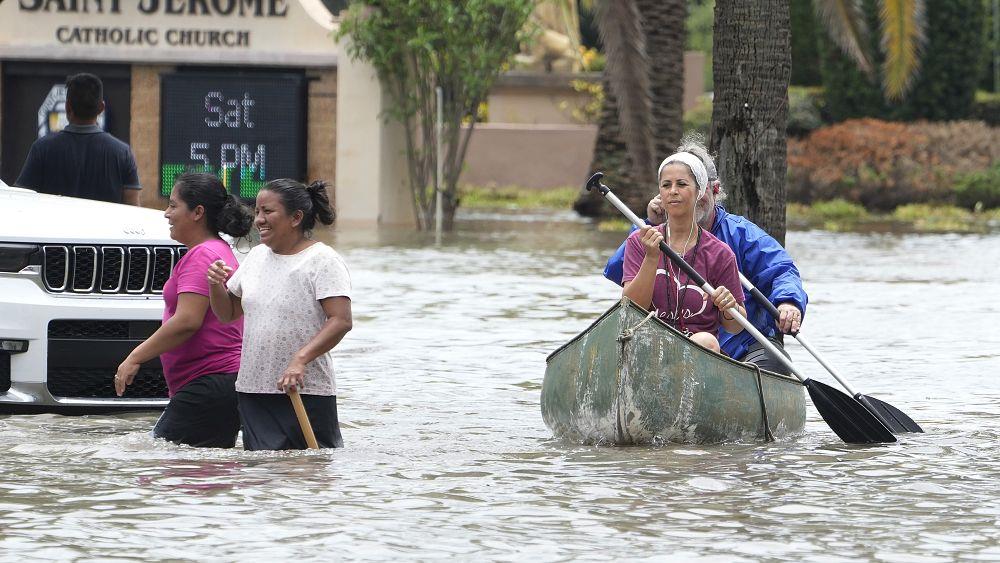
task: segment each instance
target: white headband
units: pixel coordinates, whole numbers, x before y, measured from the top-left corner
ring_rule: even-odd
[[[673,162],[679,162],[687,165],[693,174],[698,188],[698,192],[697,196],[699,199],[705,194],[708,184],[708,174],[705,166],[701,159],[689,152],[679,152],[665,158],[660,164],[657,175],[658,181],[663,169],[669,164]]]

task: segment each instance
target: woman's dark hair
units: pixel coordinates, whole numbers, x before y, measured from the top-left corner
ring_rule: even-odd
[[[288,214],[293,214],[297,211],[303,211],[303,219],[300,225],[303,232],[307,232],[313,229],[317,220],[324,225],[330,225],[335,221],[336,215],[334,210],[329,201],[326,182],[321,180],[313,182],[307,186],[294,180],[285,178],[270,181],[261,189],[275,193],[279,198]]]
[[[177,177],[175,187],[178,191],[178,196],[192,211],[199,205],[204,206],[208,229],[214,233],[223,233],[235,237],[244,237],[251,231],[253,216],[250,209],[226,189],[217,176],[203,173],[186,173]]]

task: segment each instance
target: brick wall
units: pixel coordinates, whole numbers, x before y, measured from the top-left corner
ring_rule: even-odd
[[[307,151],[307,181],[326,180],[331,186],[328,191],[331,203],[335,203],[335,191],[332,186],[335,180],[336,166],[336,137],[337,71],[333,68],[308,71],[306,76],[310,77],[308,98]]]

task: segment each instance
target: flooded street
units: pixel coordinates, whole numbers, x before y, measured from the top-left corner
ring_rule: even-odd
[[[339,412],[346,449],[336,451],[276,453],[192,449],[154,440],[148,435],[158,414],[0,416],[0,561],[98,559],[288,560],[293,559],[627,559],[749,561],[765,560],[1000,561],[1000,235],[893,235],[792,231],[786,244],[802,271],[811,301],[802,332],[858,390],[898,406],[923,426],[927,434],[902,434],[898,443],[867,448],[842,444],[809,404],[806,434],[784,442],[650,447],[594,447],[556,441],[541,420],[539,398],[546,357],[616,302],[621,290],[600,276],[604,262],[623,235],[599,232],[568,214],[519,217],[468,213],[441,243],[409,231],[348,231],[320,234],[343,254],[353,274],[355,328],[335,351]],[[789,338],[792,359],[808,376],[837,385],[807,353]]]

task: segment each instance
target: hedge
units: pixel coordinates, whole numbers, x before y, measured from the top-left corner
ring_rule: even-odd
[[[872,117],[897,120],[951,120],[968,118],[971,114],[974,94],[983,69],[984,37],[983,33],[984,15],[982,0],[926,0],[927,40],[916,79],[902,102],[886,103],[881,91],[881,71],[874,81],[857,69],[855,63],[847,58],[825,33],[819,34],[823,80],[830,119],[835,122],[858,117]],[[877,31],[870,35],[870,47],[876,67],[881,67],[885,57],[879,45],[878,1],[862,0],[869,29]]]
[[[991,179],[969,179],[970,175],[987,171],[1000,162],[1000,128],[993,128],[981,122],[961,121],[942,123],[926,122],[904,123],[859,118],[819,129],[802,139],[788,138],[788,175],[787,198],[792,202],[809,203],[840,198],[875,211],[887,211],[906,203],[955,203],[970,205],[971,200],[983,200],[985,206],[1000,205],[985,195],[983,186],[1000,186],[1000,171]]]

